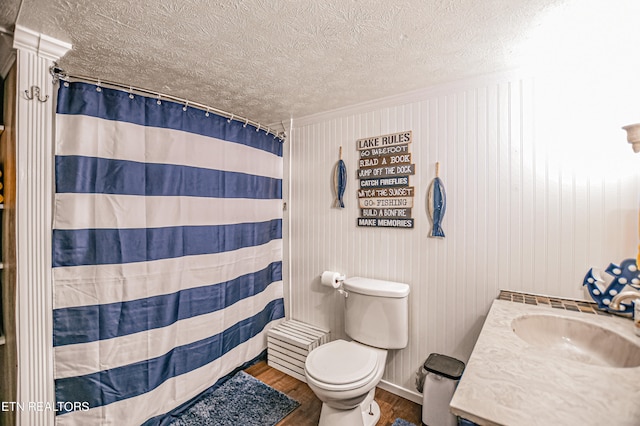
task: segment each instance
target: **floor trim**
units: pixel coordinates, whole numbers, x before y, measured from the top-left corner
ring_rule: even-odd
[[[378,387],[384,390],[394,394],[408,400],[421,405],[423,404],[423,395],[415,391],[411,391],[397,385],[391,383],[384,380],[381,380],[378,385]]]

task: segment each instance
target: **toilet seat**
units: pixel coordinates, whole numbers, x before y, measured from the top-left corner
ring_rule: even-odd
[[[355,342],[348,342],[344,340],[337,340],[321,346],[312,351],[307,357],[305,367],[308,376],[314,381],[316,385],[324,389],[334,391],[346,391],[362,387],[372,380],[378,369],[378,354],[376,350]]]

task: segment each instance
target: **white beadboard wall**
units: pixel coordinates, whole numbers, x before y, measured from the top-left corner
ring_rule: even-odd
[[[320,284],[320,275],[325,269],[352,275],[406,282],[411,286],[409,344],[404,350],[390,351],[384,382],[417,400],[413,373],[431,352],[446,354],[467,361],[491,303],[501,289],[583,298],[582,280],[588,269],[635,256],[638,239],[638,198],[640,191],[640,156],[635,157],[620,126],[628,123],[619,111],[630,102],[624,93],[608,104],[595,102],[593,92],[568,87],[566,82],[520,75],[515,72],[492,75],[401,95],[293,121],[286,157],[289,167],[285,224],[288,229],[289,317],[331,329],[332,338],[344,338],[342,296]],[[359,214],[356,193],[358,185],[356,139],[412,129],[411,151],[417,172],[409,181],[415,188],[414,229],[361,228],[356,225]],[[443,223],[446,239],[428,238],[430,224],[426,212],[426,194],[438,160],[447,195],[447,211]],[[334,209],[333,171],[342,145],[349,178],[345,195],[346,209]]]

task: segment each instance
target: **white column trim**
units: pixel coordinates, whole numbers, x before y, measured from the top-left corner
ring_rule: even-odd
[[[18,365],[17,380],[17,402],[22,404],[23,410],[17,409],[17,425],[53,425],[55,421],[55,401],[53,359],[52,278],[51,248],[54,162],[55,89],[49,71],[52,62],[68,51],[72,46],[17,25],[14,35],[14,47],[17,51],[16,124],[16,230],[17,275],[16,293],[16,328]],[[48,95],[48,99],[42,102],[37,99],[28,100],[24,93],[33,86],[37,86],[43,98]]]

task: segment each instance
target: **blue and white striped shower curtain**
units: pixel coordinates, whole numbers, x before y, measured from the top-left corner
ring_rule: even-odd
[[[266,347],[266,331],[284,317],[282,289],[282,142],[265,132],[219,116],[177,104],[84,83],[65,83],[59,90],[56,125],[55,206],[53,239],[55,392],[58,406],[71,411],[57,413],[57,424],[139,424],[154,420],[194,397],[240,365],[261,355]]]

